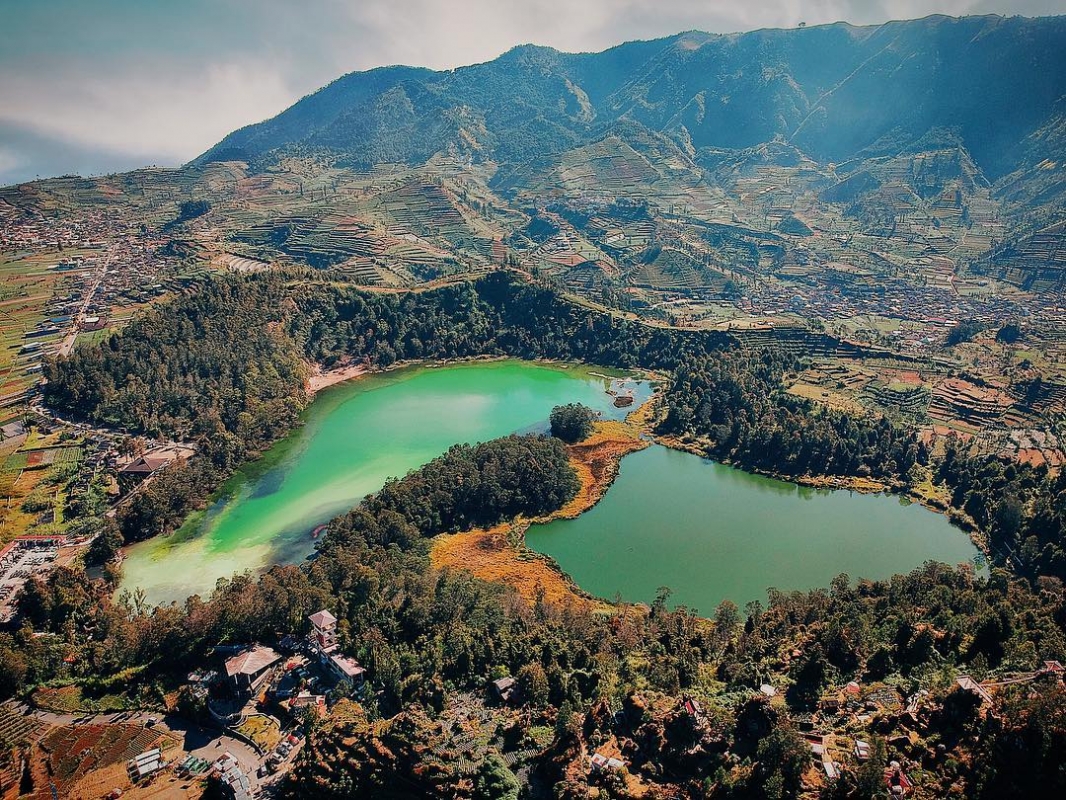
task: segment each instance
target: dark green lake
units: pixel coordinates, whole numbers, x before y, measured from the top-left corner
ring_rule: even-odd
[[[854,578],[880,579],[911,570],[930,559],[954,565],[972,561],[979,552],[965,533],[949,524],[945,517],[898,497],[816,490],[748,473],[661,446],[653,446],[624,458],[616,481],[599,504],[578,518],[530,528],[525,538],[530,548],[550,556],[585,590],[602,598],[651,603],[660,586],[672,589],[671,604],[684,604],[709,616],[722,599],[731,599],[742,608],[750,600],[766,601],[766,589],[801,590],[824,587],[840,572]]]

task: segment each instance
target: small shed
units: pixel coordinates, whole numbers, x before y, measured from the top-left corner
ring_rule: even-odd
[[[499,700],[505,703],[513,702],[517,695],[517,684],[513,677],[507,676],[492,682],[494,691]]]
[[[625,763],[619,759],[613,757],[609,757],[600,753],[595,753],[590,759],[590,763],[591,771],[596,772],[611,769],[621,769],[625,767]]]
[[[869,743],[863,740],[855,740],[854,753],[858,761],[863,762],[869,760],[871,753],[871,747]]]

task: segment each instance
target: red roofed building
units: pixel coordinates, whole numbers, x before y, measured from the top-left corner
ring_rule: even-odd
[[[282,656],[270,648],[260,645],[256,645],[226,660],[225,667],[227,676],[233,680],[235,688],[239,691],[254,692],[270,674],[270,668],[282,660]]]
[[[327,610],[323,609],[309,616],[313,629],[313,635],[315,642],[323,652],[328,653],[337,647],[337,618]]]
[[[897,762],[893,761],[890,767],[886,768],[884,775],[885,783],[892,797],[904,797],[910,794],[913,790],[913,784]]]

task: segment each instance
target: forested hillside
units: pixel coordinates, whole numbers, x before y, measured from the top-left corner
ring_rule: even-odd
[[[241,575],[220,586],[212,598],[148,612],[114,600],[107,585],[65,568],[30,583],[21,608],[36,630],[0,634],[0,689],[7,695],[59,675],[105,692],[113,683],[98,676],[125,675],[123,689],[150,698],[175,689],[218,641],[270,641],[327,604],[343,622],[342,646],[370,670],[378,691],[329,723],[308,728],[309,743],[284,791],[290,797],[348,797],[354,792],[386,797],[472,796],[458,761],[424,770],[430,746],[458,747],[462,733],[441,730],[432,720],[453,690],[478,692],[490,674],[516,674],[532,720],[551,723],[547,745],[535,760],[536,771],[565,798],[585,797],[589,787],[569,767],[583,768],[585,742],[603,742],[616,727],[610,707],[624,708],[633,748],[629,768],[657,776],[668,785],[713,797],[763,797],[771,790],[796,795],[809,750],[783,708],[751,697],[750,687],[772,673],[788,676],[788,707],[799,714],[814,707],[825,690],[853,678],[873,683],[891,677],[935,687],[946,706],[922,721],[951,755],[933,755],[923,783],[938,792],[960,784],[968,797],[1049,796],[1064,787],[1055,750],[1064,740],[1061,687],[1035,697],[1023,690],[1007,698],[1010,715],[1001,720],[983,715],[970,696],[937,677],[946,662],[972,669],[1030,668],[1042,658],[1066,658],[1061,594],[1039,594],[1001,572],[985,584],[968,573],[933,564],[886,582],[852,584],[842,575],[830,588],[807,593],[770,591],[767,603],[748,606],[746,621],[728,601],[717,608],[713,625],[682,608],[669,610],[665,594],[644,614],[619,606],[607,613],[541,603],[531,606],[500,586],[429,568],[426,535],[442,527],[455,530],[555,508],[573,492],[573,475],[556,440],[513,437],[479,446],[455,448],[332,522],[318,558],[306,569],[276,566],[260,579]],[[676,696],[712,690],[720,700],[697,726]],[[868,776],[861,770],[836,786],[843,798]],[[521,729],[503,735],[505,750],[525,746]],[[185,714],[196,708],[197,699],[186,691],[180,695]],[[484,489],[469,495],[456,473]],[[664,715],[647,705],[651,700],[670,709]],[[539,471],[527,473],[533,455]]]
[[[707,454],[749,467],[792,476],[815,474],[871,477],[906,482],[913,466],[928,457],[912,433],[892,425],[886,418],[875,421],[826,409],[783,391],[785,371],[798,367],[797,361],[773,350],[760,352],[741,351],[718,357],[687,360],[679,365],[666,396],[667,414],[659,429],[665,433],[698,436],[708,441]]]
[[[83,348],[49,365],[44,396],[58,409],[99,423],[189,440],[199,445],[201,455],[152,482],[121,511],[119,523],[128,542],[170,530],[241,462],[287,431],[305,403],[303,360],[326,364],[353,358],[380,368],[411,359],[439,360],[488,355],[569,360],[596,365],[677,371],[666,400],[669,413],[661,429],[668,434],[694,434],[711,440],[707,453],[746,466],[789,475],[817,474],[876,477],[901,482],[921,455],[913,436],[881,421],[829,411],[780,391],[786,361],[781,354],[745,352],[727,334],[671,331],[624,320],[566,302],[550,291],[497,273],[477,281],[427,292],[396,294],[370,293],[331,284],[291,283],[277,277],[212,280],[200,291],[158,309],[101,347]]]

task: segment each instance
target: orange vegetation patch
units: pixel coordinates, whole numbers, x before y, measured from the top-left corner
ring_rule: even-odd
[[[1022,448],[1017,451],[1017,457],[1018,461],[1035,467],[1045,465],[1052,469],[1056,469],[1062,465],[1064,460],[1062,451],[1054,449],[1044,451],[1034,448]]]
[[[616,476],[621,458],[628,454],[647,447],[649,443],[640,438],[640,430],[636,422],[602,421],[597,423],[593,434],[582,442],[567,447],[571,464],[578,476],[580,487],[576,496],[551,518],[573,518],[587,510],[600,500]],[[634,415],[641,414],[639,409]]]
[[[72,800],[96,800],[107,796],[115,789],[120,789],[123,800],[196,800],[204,796],[205,778],[185,779],[178,778],[171,770],[165,770],[148,780],[135,785],[131,784],[127,775],[125,764],[116,764],[91,772],[70,787],[68,797]]]
[[[574,603],[586,605],[593,602],[578,592],[570,580],[548,559],[517,544],[517,536],[522,529],[506,523],[493,528],[437,537],[431,555],[434,567],[460,569],[482,579],[506,584],[514,588],[527,600],[534,601],[540,597],[549,602],[565,604]],[[584,441],[567,447],[571,462],[581,484],[576,496],[559,511],[536,522],[575,517],[592,507],[602,497],[617,474],[620,460],[624,455],[645,448],[649,443],[641,438],[641,427],[648,413],[649,403],[633,413],[627,422],[611,421],[598,422],[592,435]]]
[[[936,424],[922,429],[919,434],[919,440],[928,446],[935,444],[939,440],[953,438],[962,443],[969,443],[973,441],[974,435],[970,430],[961,430],[957,428],[942,424]]]
[[[509,537],[511,526],[507,523],[490,529],[480,529],[458,534],[441,536],[435,542],[431,553],[433,565],[438,568],[449,568],[462,570],[480,579],[505,584],[512,587],[531,603],[541,596],[546,602],[563,605],[569,604],[588,605],[591,601],[577,593],[570,581],[544,557],[527,550],[521,550],[512,543]]]

